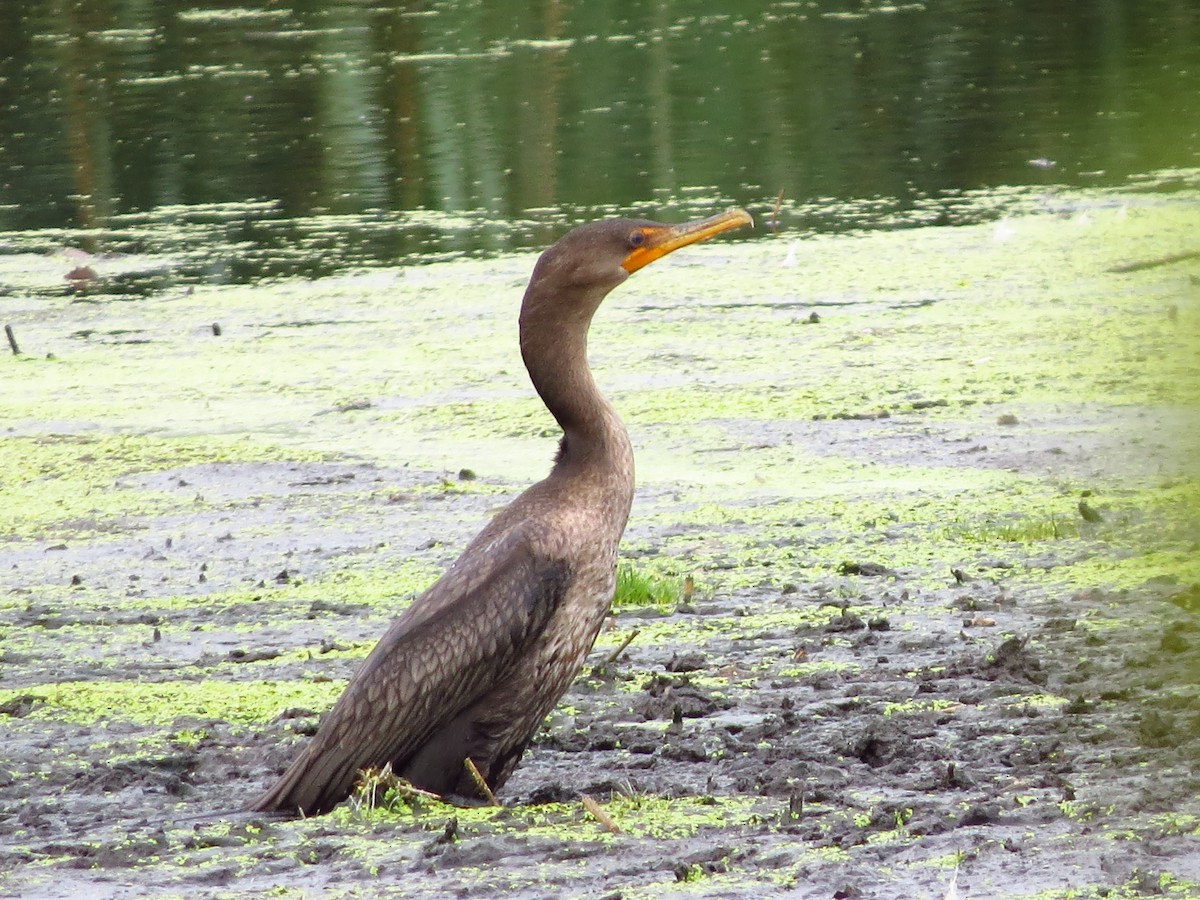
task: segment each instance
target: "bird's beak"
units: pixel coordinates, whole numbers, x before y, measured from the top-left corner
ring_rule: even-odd
[[[726,231],[748,225],[753,226],[753,220],[747,212],[739,207],[720,214],[686,223],[668,226],[645,226],[640,229],[644,237],[644,242],[629,253],[621,264],[627,272],[632,273],[659,258],[681,247],[704,240]]]

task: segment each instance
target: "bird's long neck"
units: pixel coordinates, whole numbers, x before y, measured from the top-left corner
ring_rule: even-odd
[[[551,327],[538,314],[526,311],[521,317],[521,348],[524,361],[536,390],[547,408],[563,430],[564,435],[555,470],[564,474],[595,467],[618,473],[632,481],[632,455],[624,426],[612,406],[597,388],[587,361],[587,336],[590,316],[584,321],[555,321]]]

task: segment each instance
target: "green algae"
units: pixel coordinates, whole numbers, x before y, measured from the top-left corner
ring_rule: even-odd
[[[1184,900],[1197,896],[1200,891],[1200,881],[1180,878],[1168,872],[1162,872],[1156,875],[1135,870],[1125,883],[1115,885],[1106,883],[1067,888],[1055,888],[1031,894],[1025,892],[1005,894],[1004,900],[1020,898],[1024,900],[1138,900],[1147,896],[1148,886],[1153,895]]]
[[[763,577],[764,567],[834,574],[846,558],[870,560],[902,571],[917,583],[944,584],[947,570],[1027,545],[1040,551],[1056,550],[1062,555],[1052,572],[1041,567],[1007,572],[1010,579],[1024,572],[1030,579],[1083,587],[1131,587],[1156,577],[1170,577],[1185,585],[1200,576],[1191,549],[1200,533],[1200,481],[1185,478],[1168,484],[1127,478],[1098,489],[1104,496],[1104,522],[1084,523],[1076,508],[1080,489],[1077,484],[1049,482],[1016,473],[957,471],[944,474],[910,467],[868,466],[868,474],[833,497],[794,499],[768,497],[748,506],[729,496],[724,502],[694,506],[675,516],[689,527],[659,542],[659,552],[674,558],[687,558],[713,583],[726,589],[754,585]]]
[[[517,833],[529,837],[548,837],[571,842],[617,843],[633,838],[649,838],[657,840],[674,840],[692,837],[705,830],[735,827],[752,821],[759,801],[748,797],[686,797],[669,799],[647,795],[624,796],[619,794],[598,804],[620,829],[621,834],[614,835],[579,803],[556,803],[522,806],[461,808],[430,801],[421,801],[413,806],[402,802],[390,808],[380,807],[367,811],[344,807],[334,812],[334,819],[350,822],[413,821],[441,823],[451,816],[456,818],[461,832],[473,835]]]
[[[121,482],[124,477],[174,469],[199,463],[275,461],[286,457],[280,450],[241,439],[219,438],[176,439],[134,434],[50,434],[35,436],[0,436],[0,539],[36,538],[47,539],[101,534],[127,525],[128,521],[152,517],[177,507],[179,499],[165,493],[134,488]]]
[[[308,578],[291,578],[259,583],[246,588],[202,591],[198,589],[194,593],[129,595],[116,598],[111,590],[67,585],[38,585],[36,593],[38,607],[50,612],[70,610],[72,616],[93,615],[84,626],[91,627],[125,623],[131,613],[139,611],[162,613],[184,610],[210,614],[236,611],[241,608],[269,609],[278,614],[309,618],[314,604],[336,602],[343,605],[366,607],[384,614],[398,614],[440,574],[439,567],[423,558],[406,558],[386,567],[378,567],[378,559],[372,554],[347,554],[338,558],[342,566]],[[0,599],[0,610],[28,606],[29,598],[16,595]],[[248,621],[247,627],[258,627]]]
[[[331,705],[344,688],[345,683],[331,680],[311,682],[227,681],[208,679],[204,681],[139,682],[112,680],[97,682],[65,682],[14,689],[0,690],[0,703],[23,694],[42,700],[27,716],[32,721],[59,721],[90,725],[104,722],[125,721],[148,725],[170,726],[182,719],[211,719],[239,725],[261,725],[285,710],[294,707],[325,709]]]
[[[1183,404],[1195,400],[1193,344],[1185,329],[1172,327],[1162,307],[1152,314],[1142,295],[1103,277],[1104,256],[1090,272],[1073,272],[1108,284],[1089,312],[1086,329],[1079,329],[1079,309],[1059,300],[1043,303],[1030,315],[1031,294],[1047,289],[1045,273],[1012,276],[1021,289],[972,306],[972,330],[1003,334],[1003,354],[982,355],[974,342],[947,345],[940,337],[959,325],[961,303],[978,292],[978,282],[960,272],[964,260],[924,234],[919,237],[889,236],[896,265],[934,281],[938,271],[953,267],[963,295],[899,313],[899,326],[864,325],[859,318],[830,317],[817,328],[764,328],[762,306],[728,305],[719,317],[681,310],[657,317],[653,330],[635,330],[647,318],[615,294],[605,314],[618,321],[596,325],[604,349],[595,359],[602,385],[607,373],[647,371],[648,361],[682,361],[684,369],[704,368],[700,378],[669,378],[678,385],[626,387],[630,375],[612,376],[614,400],[636,433],[663,428],[678,440],[672,468],[712,474],[713,466],[694,456],[728,442],[725,423],[747,420],[802,420],[877,409],[947,422],[978,406],[1056,402],[1063,397],[1125,404],[1164,398]],[[431,437],[451,430],[468,447],[494,441],[530,444],[554,438],[554,425],[531,394],[515,385],[512,391],[473,399],[417,403],[379,419],[406,424]],[[1047,263],[1034,255],[997,263],[1007,249],[982,243],[966,259],[988,269],[996,264],[1007,270]],[[694,291],[686,266],[656,274],[654,288],[665,293]],[[762,293],[790,289],[771,285],[796,275],[765,264],[757,266]],[[876,291],[903,292],[905,286],[883,267],[870,273]],[[688,352],[689,348],[722,347],[721,371],[714,374],[710,355]],[[630,341],[618,348],[602,341],[604,329],[619,329]],[[817,279],[845,270],[845,259],[832,259]],[[651,477],[659,477],[666,459],[650,451]],[[729,471],[743,473],[762,459],[757,453]],[[801,360],[795,370],[771,364],[779,358]],[[754,262],[766,263],[766,250],[747,248]],[[938,237],[959,244],[964,235],[949,231]],[[1114,375],[1114,361],[1127,361],[1128,371]],[[1097,343],[1111,339],[1120,352]],[[869,297],[873,289],[867,285],[856,291]],[[855,266],[849,273],[860,279],[864,272]],[[814,274],[805,267],[806,285]]]
[[[421,558],[405,558],[385,568],[372,567],[373,555],[348,555],[341,558],[342,566],[313,578],[291,581],[285,585],[264,585],[250,589],[210,594],[205,600],[216,605],[233,607],[241,604],[286,601],[290,604],[307,604],[334,599],[339,603],[382,608],[391,613],[401,612],[414,597],[429,587],[441,572],[437,566]]]
[[[1046,693],[1024,695],[1009,705],[1042,710],[1057,710],[1069,704],[1069,699],[1065,697]]]
[[[1073,521],[1057,517],[1052,514],[1048,516],[1010,517],[1005,520],[991,519],[969,525],[962,522],[947,527],[958,529],[954,537],[966,543],[989,545],[1009,543],[1029,543],[1078,537],[1080,527]]]
[[[1181,813],[1167,813],[1155,816],[1151,816],[1149,821],[1151,826],[1157,829],[1161,836],[1186,835],[1200,837],[1200,816]]]
[[[841,608],[818,607],[810,604],[761,612],[747,611],[743,614],[682,615],[666,619],[642,620],[638,622],[639,642],[648,644],[701,643],[707,638],[718,636],[731,640],[752,640],[760,635],[780,631],[793,631],[824,624],[842,614]],[[616,646],[624,639],[619,633],[601,633],[597,640],[596,647]]]
[[[883,714],[887,716],[916,714],[941,711],[956,706],[956,702],[942,698],[936,698],[927,700],[911,700],[900,702],[888,703],[884,705]]]
[[[839,600],[864,619],[886,604],[895,629],[934,597],[998,586],[1029,604],[1046,597],[1100,596],[1105,605],[1079,612],[1080,630],[1115,641],[1126,626],[1120,594],[1200,581],[1194,557],[1200,494],[1185,461],[1168,460],[1162,473],[1139,470],[1137,410],[1183,409],[1184,423],[1161,437],[1185,445],[1197,396],[1196,330],[1185,265],[1116,273],[1115,266],[1192,247],[1195,213],[1135,203],[1123,217],[1116,207],[1095,213],[1090,224],[1037,215],[1012,221],[1004,241],[989,227],[824,239],[798,244],[796,266],[785,265],[782,241],[725,247],[740,278],[715,278],[713,265],[667,267],[613,295],[597,322],[593,345],[597,375],[631,425],[643,488],[632,521],[638,572],[667,581],[697,575],[696,612],[637,619],[639,645],[708,651],[714,664],[692,682],[720,694],[764,677],[804,678],[857,665],[843,660],[763,657],[743,677],[717,675],[726,643],[819,628],[842,613],[818,600]],[[59,359],[0,360],[4,376],[21,378],[21,391],[0,398],[0,415],[24,449],[0,491],[33,479],[26,494],[4,494],[10,548],[37,536],[78,535],[100,546],[109,528],[149,527],[179,499],[121,484],[125,476],[220,458],[228,433],[248,435],[236,450],[255,460],[333,453],[447,474],[470,466],[481,479],[395,487],[416,497],[502,493],[545,472],[557,433],[522,377],[510,326],[515,304],[492,296],[517,292],[531,259],[507,257],[493,264],[457,263],[411,277],[395,272],[301,284],[205,288],[171,303],[179,321],[226,323],[226,340],[200,339],[193,326],[165,330],[140,309],[117,310],[109,329],[140,329],[151,342],[121,345],[97,332],[53,348]],[[321,664],[287,682],[272,681],[274,665],[300,672],[311,651],[299,646],[267,661],[205,665],[208,682],[134,683],[118,672],[108,697],[101,683],[8,689],[44,697],[18,729],[46,722],[144,721],[181,748],[204,742],[205,719],[255,727],[289,705],[326,709],[341,683],[305,681]],[[187,592],[146,584],[144,596],[53,584],[0,599],[5,614],[33,605],[91,613],[185,610],[244,615],[247,621],[220,625],[253,647],[264,616],[286,629],[321,599],[365,606],[368,615],[392,614],[438,574],[428,555],[383,567],[366,551],[339,555],[331,572],[253,588]],[[609,802],[627,836],[609,836],[578,806],[462,814],[467,835],[529,836],[605,850],[629,840],[679,840],[710,833],[736,835],[762,807],[740,794],[714,812],[697,799],[649,799],[644,811]],[[149,628],[101,616],[60,627],[4,623],[4,648],[43,659],[51,645],[78,661],[132,655]],[[981,463],[957,449],[1066,443],[1077,429],[1090,441],[1112,434],[1129,446],[1093,466],[1064,452],[1065,471],[1022,475],[1019,453]],[[739,868],[679,882],[670,876],[622,892],[631,897],[733,891],[765,877],[796,887],[823,852],[847,861],[858,851],[826,847],[771,875]],[[116,447],[115,462],[69,459],[70,444],[45,431],[44,417]],[[252,873],[262,856],[240,855],[227,872],[181,846],[175,860],[213,876]],[[389,863],[368,826],[353,839],[365,872]],[[979,707],[1061,706],[1063,697],[1007,694]],[[872,579],[839,573],[843,560],[880,562],[900,574]],[[416,830],[423,842],[458,810],[436,807]],[[549,875],[532,865],[503,877],[526,890]],[[1085,490],[1104,520],[1086,524],[1075,508]],[[891,715],[928,714],[938,704],[897,703]],[[330,658],[358,657],[370,645],[358,642],[330,652]],[[869,843],[903,843],[897,827],[871,834]],[[1157,824],[1166,835],[1195,833],[1186,820]],[[642,666],[624,684],[638,690],[656,671]],[[912,451],[896,450],[905,435],[929,436]],[[53,331],[21,328],[36,347]],[[597,649],[615,647],[623,634],[602,634]],[[346,498],[339,512],[369,500],[360,492]],[[821,309],[821,324],[802,323],[809,308]],[[847,814],[870,816],[870,802],[857,803]],[[857,420],[837,416],[880,413],[889,418]],[[972,579],[955,587],[951,566]],[[1020,420],[996,431],[1001,413]],[[655,613],[644,603],[619,612]],[[195,446],[173,457],[172,442]],[[184,637],[164,623],[164,640]],[[451,288],[456,304],[435,299]],[[368,297],[384,287],[386,304]]]

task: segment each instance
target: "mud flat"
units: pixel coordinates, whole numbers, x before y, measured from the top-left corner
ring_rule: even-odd
[[[494,509],[547,469],[554,425],[531,397],[516,353],[514,313],[532,257],[516,256],[240,287],[170,288],[146,302],[105,303],[47,295],[44,258],[0,257],[4,312],[24,350],[0,365],[0,896],[79,896],[946,897],[1034,898],[1200,895],[1200,422],[1200,196],[1178,190],[1062,195],[987,225],[704,246],[637,277],[609,300],[592,334],[596,374],[627,418],[638,455],[640,488],[623,552],[636,571],[690,588],[675,602],[623,606],[494,810],[428,803],[286,823],[232,814],[284,766],[389,619],[435,576]],[[615,834],[580,802],[585,793],[611,818]],[[636,630],[623,654],[600,666]]]

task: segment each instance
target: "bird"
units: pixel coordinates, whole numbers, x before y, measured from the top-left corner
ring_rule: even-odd
[[[247,811],[307,817],[327,812],[349,797],[363,770],[388,768],[416,788],[464,803],[480,802],[486,795],[467,764],[468,759],[491,792],[498,791],[512,773],[540,725],[573,681],[607,616],[615,589],[618,545],[626,525],[634,492],[634,457],[625,425],[595,383],[587,358],[587,340],[593,315],[609,292],[642,267],[679,248],[754,222],[745,210],[735,209],[676,226],[632,218],[605,219],[574,228],[542,253],[532,271],[519,314],[519,348],[534,389],[563,432],[550,473],[497,513],[442,576],[391,623],[294,761]]]

